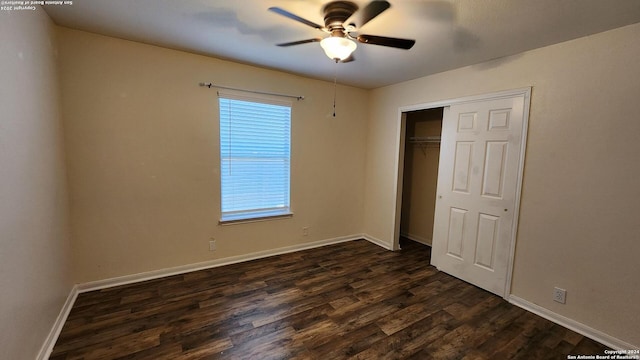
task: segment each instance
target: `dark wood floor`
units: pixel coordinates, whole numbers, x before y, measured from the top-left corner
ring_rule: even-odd
[[[390,252],[363,240],[359,240],[325,247],[82,294],[77,299],[53,351],[51,359],[342,359],[566,359],[568,354],[602,354],[607,347],[512,305],[500,298],[441,272],[429,265],[430,248],[408,241],[400,252]]]

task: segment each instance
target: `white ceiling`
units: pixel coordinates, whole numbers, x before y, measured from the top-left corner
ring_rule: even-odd
[[[321,9],[328,0],[74,0],[71,6],[45,6],[46,11],[57,25],[206,55],[332,81],[336,71],[340,83],[366,88],[374,88],[498,58],[631,24],[640,22],[640,0],[390,0],[392,7],[361,28],[360,33],[366,34],[415,39],[417,44],[409,51],[360,43],[354,54],[357,61],[337,64],[325,56],[318,42],[283,48],[274,44],[318,37],[327,34],[266,10],[272,6],[277,6],[318,24],[324,24]],[[353,1],[362,8],[369,1]]]

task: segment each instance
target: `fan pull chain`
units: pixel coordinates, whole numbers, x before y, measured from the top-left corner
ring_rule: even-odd
[[[334,90],[333,109],[333,116],[335,119],[336,115],[336,103],[337,83],[337,75],[338,59],[335,59],[334,75]]]

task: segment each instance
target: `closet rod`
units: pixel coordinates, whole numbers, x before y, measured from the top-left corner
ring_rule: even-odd
[[[423,143],[440,143],[442,137],[438,136],[427,136],[425,137],[410,137],[409,140],[410,143],[418,143],[416,144]]]
[[[297,100],[304,100],[305,97],[303,96],[274,93],[257,91],[238,88],[228,87],[224,86],[216,85],[210,82],[208,83],[201,82],[198,86],[211,88],[213,87],[223,89],[241,91],[251,93],[266,95],[278,96],[281,97],[294,98]]]

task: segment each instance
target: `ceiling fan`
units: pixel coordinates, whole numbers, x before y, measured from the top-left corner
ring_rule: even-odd
[[[323,7],[324,19],[324,26],[305,19],[278,7],[270,7],[268,10],[329,34],[329,36],[277,44],[277,46],[285,47],[315,42],[319,42],[328,57],[337,62],[348,62],[354,59],[351,55],[357,46],[356,41],[360,43],[384,46],[408,50],[415,44],[415,40],[361,34],[357,34],[359,29],[386,10],[392,5],[387,1],[371,1],[364,8],[359,8],[355,3],[348,1],[331,1]]]

